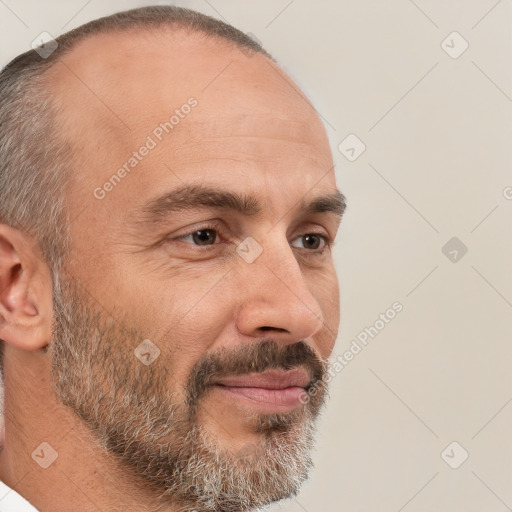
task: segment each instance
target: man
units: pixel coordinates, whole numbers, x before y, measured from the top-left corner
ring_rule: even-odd
[[[5,436],[0,457],[2,481],[41,511],[247,511],[296,494],[310,471],[314,423],[325,401],[328,364],[339,326],[339,289],[331,249],[345,207],[344,196],[337,190],[329,144],[318,114],[297,87],[258,44],[234,28],[196,12],[173,7],[152,7],[123,12],[85,25],[15,59],[0,74],[0,194],[0,337],[3,347]]]

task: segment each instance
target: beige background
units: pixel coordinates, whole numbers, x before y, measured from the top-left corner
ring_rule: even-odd
[[[299,497],[272,507],[271,511],[300,512],[378,511],[382,512],[467,511],[503,512],[512,508],[512,381],[510,377],[512,326],[512,225],[512,180],[512,6],[510,1],[374,0],[271,1],[199,0],[177,3],[223,19],[256,36],[312,98],[327,127],[334,154],[338,185],[348,198],[349,205],[335,250],[342,300],[342,322],[335,356],[344,353],[354,338],[398,300],[404,307],[332,381],[332,397],[319,425],[316,469]],[[80,0],[44,1],[0,0],[0,64],[30,47],[30,42],[44,30],[54,36],[96,17],[132,7],[166,2]],[[366,144],[366,150],[352,163],[337,148],[350,132]],[[357,155],[357,146],[347,143],[347,156]],[[460,240],[456,246],[441,250],[453,236]],[[5,506],[10,497],[0,500],[0,510],[16,510]],[[455,440],[458,444],[448,449],[442,459],[442,451]],[[469,250],[462,257],[460,242]],[[462,460],[466,450],[469,458],[456,469]],[[470,47],[455,59],[466,44]]]

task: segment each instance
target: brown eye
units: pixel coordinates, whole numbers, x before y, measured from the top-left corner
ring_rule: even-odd
[[[212,229],[201,229],[190,233],[178,238],[180,240],[186,241],[186,239],[190,237],[194,245],[203,246],[213,245],[217,238],[217,234],[216,230]]]
[[[302,247],[298,248],[305,249],[321,252],[321,250],[330,244],[329,238],[324,235],[312,233],[307,233],[296,238],[302,241]]]
[[[320,236],[312,234],[308,234],[303,236],[305,246],[310,249],[318,249],[321,245],[321,240]]]

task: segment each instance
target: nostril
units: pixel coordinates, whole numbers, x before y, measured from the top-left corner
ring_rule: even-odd
[[[261,329],[260,330],[266,331],[270,330],[274,330],[288,332],[286,329],[282,328],[273,327],[267,326],[263,326],[259,328]]]

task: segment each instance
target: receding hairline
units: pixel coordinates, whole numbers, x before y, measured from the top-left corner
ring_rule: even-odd
[[[56,65],[74,54],[86,50],[88,45],[94,46],[103,42],[119,40],[120,43],[129,47],[130,38],[137,42],[133,47],[148,49],[154,48],[154,43],[169,41],[177,45],[169,49],[169,57],[171,61],[174,54],[179,55],[180,51],[196,45],[198,50],[203,49],[207,51],[224,50],[228,52],[233,51],[241,52],[239,46],[232,41],[207,33],[202,32],[189,27],[177,25],[176,26],[162,25],[155,27],[137,27],[115,28],[109,31],[93,33],[75,42],[73,46],[69,48],[58,57],[49,69],[55,69]],[[260,54],[251,58],[269,58],[266,54]],[[275,62],[271,57],[270,61]]]
[[[190,9],[173,6],[147,6],[119,12],[91,20],[55,38],[58,48],[46,58],[42,58],[34,48],[12,59],[1,71],[5,71],[13,68],[31,66],[48,68],[82,42],[96,35],[127,31],[132,30],[152,32],[159,28],[167,28],[180,29],[192,33],[200,34],[236,47],[261,54],[275,62],[272,56],[255,40],[235,27],[215,18]]]
[[[80,54],[88,51],[88,46],[93,46],[109,41],[114,41],[118,37],[120,44],[129,43],[131,37],[137,40],[136,49],[141,48],[140,42],[144,49],[150,50],[155,41],[167,39],[178,43],[176,47],[169,51],[169,59],[172,60],[174,51],[178,54],[182,50],[197,44],[197,49],[211,51],[218,48],[228,52],[242,50],[236,43],[213,34],[203,32],[192,27],[184,26],[177,23],[159,25],[154,27],[142,26],[115,27],[110,30],[92,33],[75,41],[73,45],[65,49],[42,73],[46,80],[55,78],[62,63],[69,59],[73,59],[75,54]],[[254,55],[252,59],[263,58],[274,63],[276,62],[271,56],[257,51],[258,55]],[[275,64],[276,70],[281,68]]]

